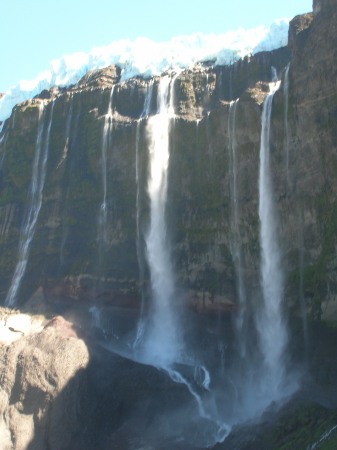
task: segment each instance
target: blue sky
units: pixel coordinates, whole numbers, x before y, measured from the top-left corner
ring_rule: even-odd
[[[49,68],[49,62],[64,55],[79,51],[90,51],[93,47],[106,45],[115,40],[143,36],[158,41],[164,41],[174,36],[198,32],[207,33],[221,33],[241,27],[252,28],[262,24],[268,25],[275,19],[283,17],[292,17],[297,14],[312,11],[312,0],[285,0],[272,2],[265,0],[212,0],[201,2],[194,0],[167,0],[163,2],[156,0],[137,1],[133,0],[97,0],[93,2],[88,0],[3,0],[1,6],[1,21],[0,34],[2,65],[0,76],[0,92],[4,91],[21,80],[34,78],[40,72]]]

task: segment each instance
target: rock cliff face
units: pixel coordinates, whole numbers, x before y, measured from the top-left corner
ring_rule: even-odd
[[[88,351],[83,341],[79,339],[69,323],[60,318],[49,321],[42,317],[15,314],[9,310],[1,309],[0,344],[1,361],[0,374],[1,379],[0,400],[1,419],[0,426],[1,445],[4,450],[8,450],[14,448],[18,450],[30,448],[43,449],[50,447],[66,448],[70,443],[73,435],[79,433],[81,425],[77,419],[76,407],[82,380],[79,372],[88,366],[89,356]],[[3,340],[6,331],[12,341]],[[65,409],[67,413],[67,421],[64,420]]]
[[[336,291],[335,182],[336,103],[335,4],[327,1],[315,3],[315,13],[297,17],[290,24],[289,47],[247,58],[228,67],[213,67],[212,63],[181,72],[175,79],[173,86],[175,120],[171,125],[167,214],[168,232],[176,275],[187,302],[199,310],[207,306],[216,308],[235,303],[235,267],[231,245],[233,234],[231,219],[233,208],[230,185],[233,170],[230,153],[229,115],[232,100],[239,98],[235,116],[236,162],[239,214],[238,232],[243,246],[245,281],[252,291],[259,289],[259,255],[258,182],[261,106],[272,77],[272,66],[282,80],[282,86],[275,96],[272,119],[272,164],[287,280],[288,305],[298,311],[300,289],[312,314],[321,315],[321,301],[333,298]],[[20,304],[41,284],[51,296],[91,300],[103,299],[107,302],[137,307],[148,283],[148,270],[145,256],[144,239],[149,227],[148,172],[148,152],[146,140],[146,119],[141,120],[149,90],[153,90],[147,113],[155,114],[158,81],[137,78],[121,83],[118,67],[90,72],[75,86],[43,92],[37,98],[17,105],[4,127],[0,144],[1,168],[0,216],[1,274],[0,287],[2,298],[6,298],[18,265],[20,249],[18,243],[26,237],[28,228],[33,228],[26,258],[28,262],[16,296]],[[41,191],[41,206],[32,227],[27,217],[35,207],[31,192],[35,158],[40,133],[40,147],[48,147],[45,178]],[[99,221],[104,196],[106,197],[104,243]],[[113,112],[107,139],[104,133],[110,99]],[[140,278],[140,265],[144,276]]]
[[[139,444],[148,438],[155,449],[168,438],[183,433],[181,416],[193,415],[196,408],[187,390],[154,368],[136,363],[105,351],[92,342],[88,344],[88,332],[59,316],[52,317],[29,315],[0,307],[0,416],[1,450],[41,450],[52,449],[85,450],[113,448],[132,448],[135,442]],[[88,330],[88,323],[82,320],[81,324]],[[190,425],[192,431],[194,423]]]
[[[271,52],[258,54],[227,67],[214,67],[212,61],[174,75],[162,74],[171,78],[170,98],[174,116],[170,121],[167,197],[165,208],[166,237],[177,285],[177,298],[188,310],[182,320],[184,331],[212,376],[212,390],[207,387],[206,367],[186,364],[186,379],[183,383],[148,366],[116,356],[96,345],[119,345],[118,350],[133,356],[135,324],[151,300],[150,273],[145,242],[150,228],[151,204],[148,191],[150,167],[149,118],[157,113],[160,78],[122,80],[118,66],[87,73],[75,86],[53,89],[15,107],[0,136],[0,301],[10,306],[24,306],[30,311],[50,308],[55,315],[76,307],[75,317],[86,315],[81,332],[59,316],[50,320],[40,316],[29,319],[29,330],[22,331],[13,311],[1,310],[0,375],[0,439],[8,448],[51,449],[133,448],[134,443],[171,448],[183,435],[191,449],[210,445],[202,434],[225,432],[201,414],[197,395],[186,380],[192,380],[209,408],[231,418],[248,390],[240,377],[260,364],[259,354],[254,355],[256,334],[247,332],[247,353],[243,359],[230,316],[240,317],[240,282],[250,297],[246,307],[248,326],[261,296],[259,193],[261,114],[271,80],[282,80],[272,102],[270,160],[279,241],[285,278],[285,304],[290,324],[292,346],[286,349],[293,364],[305,356],[313,379],[324,388],[324,406],[314,406],[316,392],[302,393],[294,399],[295,409],[287,406],[276,430],[265,421],[258,432],[248,427],[246,434],[238,430],[216,448],[282,448],[308,448],[336,424],[336,334],[333,328],[318,322],[311,324],[311,350],[305,349],[299,316],[336,321],[337,270],[337,151],[337,8],[333,0],[316,0],[312,13],[295,17],[290,24],[288,47]],[[309,434],[305,436],[296,433],[304,427]],[[67,421],[61,414],[67,409]]]

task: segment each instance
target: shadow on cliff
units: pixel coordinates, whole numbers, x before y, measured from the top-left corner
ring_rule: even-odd
[[[34,436],[26,450],[126,450],[139,448],[154,449],[185,449],[202,448],[196,443],[205,441],[205,448],[208,440],[202,434],[210,425],[198,416],[196,402],[184,385],[172,381],[167,374],[153,367],[132,361],[104,348],[102,336],[97,335],[97,330],[92,325],[92,318],[82,312],[87,308],[63,306],[58,305],[48,316],[61,316],[73,324],[73,328],[79,339],[83,339],[89,352],[89,362],[87,367],[79,370],[45,410],[43,418],[36,408],[28,413],[34,414]],[[187,436],[187,441],[178,442],[182,436]],[[64,354],[64,364],[71,363]],[[31,312],[36,313],[36,307],[31,307]],[[75,337],[65,337],[65,339],[78,339]]]
[[[86,367],[77,371],[75,375],[49,404],[42,417],[39,399],[31,403],[35,406],[25,413],[34,415],[34,436],[26,450],[130,450],[134,449],[161,450],[186,450],[211,448],[209,436],[215,433],[212,423],[200,417],[196,401],[185,385],[173,382],[167,374],[153,367],[130,360],[109,350],[106,338],[94,324],[89,305],[74,305],[53,301],[53,309],[48,312],[49,317],[61,315],[69,322],[79,338],[65,336],[64,339],[83,339],[89,354],[89,361]],[[317,382],[314,392],[312,380],[307,380],[307,386],[288,404],[276,414],[267,414],[257,423],[236,427],[228,438],[221,444],[217,444],[214,448],[225,450],[236,448],[243,450],[264,449],[276,449],[280,438],[287,446],[293,434],[295,440],[302,429],[308,432],[302,448],[315,441],[322,429],[322,433],[337,422],[337,401],[335,353],[337,334],[319,327],[315,332],[317,336],[312,347],[311,369]],[[36,314],[44,306],[27,303],[26,311]],[[71,364],[67,355],[60,355],[65,364]],[[130,318],[125,310],[125,327]],[[319,393],[318,384],[326,388]],[[328,397],[327,386],[332,386]]]

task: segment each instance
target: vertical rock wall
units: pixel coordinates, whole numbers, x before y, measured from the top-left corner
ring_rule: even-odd
[[[335,193],[337,188],[335,175],[336,109],[336,8],[330,1],[312,14],[297,17],[292,21],[289,34],[289,47],[242,60],[229,67],[213,67],[212,63],[179,73],[174,85],[175,118],[171,125],[167,219],[173,259],[180,286],[189,304],[200,310],[206,306],[224,307],[235,301],[235,271],[231,252],[230,151],[228,124],[230,101],[239,98],[236,117],[238,201],[240,210],[239,234],[242,241],[245,280],[252,293],[259,289],[258,153],[261,127],[261,106],[271,80],[272,65],[284,82],[274,98],[272,121],[272,143],[271,156],[287,280],[287,303],[297,309],[300,279],[309,306],[315,314],[320,314],[320,304],[325,295],[334,296],[335,286]],[[148,157],[145,118],[139,123],[150,81],[137,78],[121,83],[118,67],[88,73],[77,85],[67,89],[44,92],[38,98],[16,106],[4,128],[0,143],[0,245],[1,297],[5,298],[17,259],[17,251],[35,149],[39,102],[55,103],[50,135],[50,147],[43,201],[32,244],[27,269],[20,288],[19,302],[24,302],[39,285],[43,285],[50,295],[65,298],[95,300],[99,299],[115,304],[138,306],[142,289],[146,294],[148,274],[145,266],[145,285],[140,286],[137,248],[144,248],[144,237],[148,230],[149,202],[147,193]],[[97,223],[102,197],[102,155],[103,129],[113,83],[115,85],[111,131],[107,153],[107,244],[104,250],[104,266],[99,265]],[[290,59],[287,118],[284,89],[285,69]],[[155,78],[150,113],[156,113],[156,93],[158,82]],[[137,244],[137,216],[141,240]],[[135,167],[137,146],[139,167]]]

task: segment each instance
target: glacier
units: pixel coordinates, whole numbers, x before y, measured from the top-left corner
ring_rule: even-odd
[[[49,69],[39,73],[35,79],[22,81],[8,89],[0,100],[0,122],[5,121],[10,115],[13,107],[18,103],[32,98],[43,90],[56,86],[63,87],[76,84],[87,71],[94,69],[101,69],[113,64],[118,65],[121,69],[122,80],[126,80],[140,74],[146,78],[161,74],[167,70],[178,71],[182,69],[192,67],[199,62],[214,61],[214,65],[228,65],[245,56],[263,51],[269,51],[287,45],[288,40],[289,18],[275,20],[269,27],[263,25],[250,29],[240,28],[234,31],[228,31],[222,34],[205,34],[199,33],[174,37],[165,42],[156,42],[144,37],[140,37],[134,40],[126,39],[115,41],[106,46],[93,48],[89,53],[77,52],[51,61]]]

